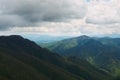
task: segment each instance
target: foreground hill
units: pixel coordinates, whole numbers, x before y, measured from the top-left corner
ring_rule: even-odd
[[[49,51],[40,47],[33,42],[23,38],[19,36],[13,35],[15,36],[1,36],[0,39],[0,80],[109,80],[110,76],[105,72],[96,68],[88,63],[87,61],[80,59],[79,59],[72,57],[64,58],[58,55],[59,54],[52,53]]]
[[[92,64],[108,71],[114,74],[115,75],[120,75],[120,38],[94,38],[83,35],[83,36],[78,37],[74,38],[67,39],[57,42],[48,44],[43,47],[45,47],[49,49],[54,52],[58,53],[63,56],[74,56],[80,58],[86,59],[88,61]]]

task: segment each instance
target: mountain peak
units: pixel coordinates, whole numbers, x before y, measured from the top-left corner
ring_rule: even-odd
[[[0,38],[8,38],[13,39],[11,38],[16,39],[22,39],[24,38],[18,35],[11,35],[9,36],[0,36]]]
[[[82,37],[90,37],[86,35],[81,35],[83,36],[79,36]]]
[[[84,39],[89,39],[91,37],[84,35],[80,36],[77,38]]]

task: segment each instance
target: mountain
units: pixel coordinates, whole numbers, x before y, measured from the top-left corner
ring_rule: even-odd
[[[109,72],[110,72],[115,75],[120,75],[120,38],[110,38],[106,37],[102,38],[89,37],[89,36],[88,36],[85,35],[81,36],[73,38],[67,39],[60,41],[48,44],[46,46],[46,44],[42,47],[45,47],[52,51],[53,52],[57,53],[63,56],[74,56],[76,57],[85,59],[91,63],[91,64],[101,68]]]
[[[106,37],[104,38],[100,38],[96,39],[98,40],[102,43],[106,45],[113,46],[117,48],[120,48],[120,38],[112,38]]]
[[[111,75],[110,75],[104,71],[97,68],[88,63],[87,61],[79,58],[71,57],[62,57],[55,53],[53,53],[49,51],[46,49],[39,47],[38,45],[31,41],[27,39],[21,38],[23,37],[16,35],[12,35],[14,36],[1,36],[0,39],[0,80],[111,80],[108,78],[112,78]]]

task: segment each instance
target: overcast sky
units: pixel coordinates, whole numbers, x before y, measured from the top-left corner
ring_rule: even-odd
[[[109,35],[120,34],[120,4],[119,6],[120,0],[0,0],[0,35],[13,34],[41,34],[46,35],[46,34],[58,36],[69,36],[88,35],[97,35],[95,36],[102,35]]]

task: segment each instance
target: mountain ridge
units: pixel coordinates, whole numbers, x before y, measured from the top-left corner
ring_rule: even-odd
[[[119,59],[120,53],[119,54],[120,50],[120,38],[105,38],[105,37],[103,38],[91,37],[84,35],[82,36],[76,37],[67,39],[57,42],[46,45],[48,46],[43,46],[45,47],[52,51],[57,53],[63,56],[73,56],[82,58],[87,60],[92,64],[94,64],[99,67],[107,70],[113,73],[114,74],[119,75],[120,70],[119,66],[113,66],[116,65],[120,64],[120,57]]]
[[[74,60],[73,57],[71,62],[71,58],[64,58],[60,56],[57,54],[51,52],[46,49],[40,47],[33,42],[27,39],[25,39],[20,36],[13,35],[15,36],[0,37],[0,79],[5,80],[89,80],[109,80],[110,75],[107,73],[103,71],[96,68],[88,63],[87,61],[83,60],[77,60],[80,61],[75,63],[73,60]],[[75,64],[78,63],[80,64]],[[97,75],[92,75],[95,74]]]

